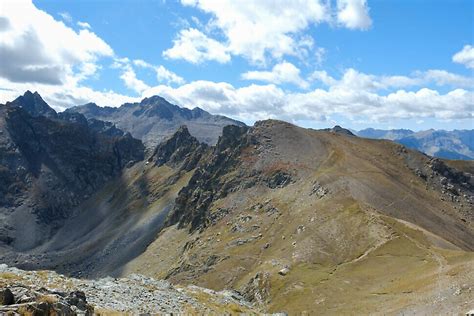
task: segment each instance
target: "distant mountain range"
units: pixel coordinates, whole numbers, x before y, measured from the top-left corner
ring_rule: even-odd
[[[111,122],[117,125],[118,128],[131,133],[136,138],[141,139],[147,148],[153,148],[166,138],[171,135],[182,125],[186,125],[192,135],[196,137],[199,141],[212,145],[216,143],[218,138],[221,134],[223,126],[230,125],[245,126],[245,124],[227,117],[218,115],[213,115],[197,107],[191,110],[186,108],[182,108],[169,102],[160,96],[154,96],[135,103],[126,103],[117,108],[111,107],[101,107],[93,103],[73,107],[66,110],[65,113],[78,113],[82,114],[89,119],[96,119]]]
[[[441,158],[461,160],[470,160],[474,159],[474,130],[456,130],[450,131],[429,129],[429,130],[416,132],[406,129],[400,129],[384,130],[369,128],[354,133],[358,136],[375,139],[388,139],[404,145],[410,148],[416,149],[429,155]]]

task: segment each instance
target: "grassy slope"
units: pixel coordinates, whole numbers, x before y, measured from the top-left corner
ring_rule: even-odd
[[[466,302],[473,295],[466,289],[474,284],[474,254],[460,249],[473,244],[473,223],[462,224],[452,204],[440,201],[438,193],[425,187],[424,183],[407,168],[402,157],[395,153],[400,147],[390,142],[360,139],[298,129],[289,131],[285,125],[286,134],[277,129],[270,131],[273,147],[264,153],[245,153],[251,157],[260,157],[254,163],[255,168],[276,165],[297,166],[298,180],[285,188],[272,190],[264,187],[256,187],[232,194],[216,203],[212,208],[229,208],[232,213],[203,232],[190,235],[185,231],[171,227],[162,232],[143,254],[125,266],[123,273],[137,272],[163,278],[175,269],[169,277],[173,282],[197,284],[215,289],[243,288],[248,281],[259,272],[269,272],[271,297],[267,306],[270,311],[344,313],[392,312],[404,310],[462,312],[469,308]],[[321,199],[309,194],[315,180],[329,189],[329,194]],[[285,266],[290,266],[290,273],[283,277],[277,272]],[[249,238],[252,240],[239,246],[232,242]],[[278,213],[266,212],[270,207],[278,209]]]

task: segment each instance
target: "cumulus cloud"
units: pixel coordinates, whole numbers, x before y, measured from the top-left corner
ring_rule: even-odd
[[[91,27],[89,23],[85,22],[78,21],[77,24],[80,28],[87,29],[91,29]]]
[[[195,29],[182,30],[178,35],[173,47],[164,54],[171,58],[180,58],[195,63],[205,60],[215,60],[221,62],[228,62],[231,54],[242,56],[254,63],[264,64],[268,57],[280,58],[286,55],[305,57],[314,44],[312,38],[301,34],[309,25],[328,20],[330,16],[328,5],[312,0],[294,0],[283,3],[272,1],[260,1],[256,0],[242,1],[223,0],[219,1],[205,0],[198,0],[194,1],[182,0],[183,5],[195,7],[213,16],[206,25],[206,29],[219,32],[223,35],[224,40],[220,41],[215,40]],[[218,50],[220,58],[211,55],[213,50],[205,50],[203,43],[212,43]]]
[[[308,77],[312,81],[318,81],[333,89],[346,88],[344,89],[374,91],[413,87],[420,87],[432,84],[439,86],[446,86],[468,88],[474,86],[474,78],[451,73],[444,70],[437,70],[417,71],[408,76],[397,75],[391,76],[379,76],[360,72],[352,68],[347,68],[340,79],[336,79],[332,77],[325,71],[315,71]]]
[[[158,82],[164,82],[169,84],[173,83],[180,84],[184,84],[185,82],[184,78],[183,78],[179,76],[175,73],[165,68],[164,66],[160,65],[159,66],[153,65],[142,60],[138,59],[133,61],[133,64],[139,67],[151,69],[156,72],[156,77]]]
[[[164,55],[170,58],[181,59],[194,63],[198,63],[208,60],[213,60],[223,63],[230,61],[232,55],[242,56],[255,64],[266,65],[269,59],[280,59],[286,56],[292,56],[302,59],[306,59],[310,56],[314,56],[320,64],[325,51],[314,47],[314,39],[303,32],[311,26],[321,23],[337,24],[350,29],[368,29],[372,23],[369,13],[369,8],[365,0],[337,0],[337,7],[332,6],[330,1],[320,0],[304,0],[270,1],[250,0],[244,1],[222,0],[218,1],[210,0],[181,0],[182,5],[194,7],[212,16],[205,25],[195,24],[207,34],[193,28],[182,29],[175,39],[173,47],[165,51]],[[214,46],[215,50],[206,49],[208,43]]]
[[[60,12],[59,15],[64,21],[68,23],[72,23],[73,20],[71,15],[67,12]]]
[[[336,114],[351,120],[361,120],[377,122],[393,119],[412,119],[435,118],[440,120],[453,119],[473,119],[472,100],[474,93],[463,89],[455,89],[445,94],[441,94],[435,90],[424,88],[414,91],[400,90],[384,95],[368,90],[338,86],[327,89],[317,89],[302,93],[287,93],[280,88],[272,84],[266,85],[252,85],[238,88],[223,82],[196,81],[176,88],[162,85],[145,90],[144,95],[159,94],[177,104],[191,108],[197,106],[212,112],[231,116],[249,122],[260,119],[271,118],[277,118],[291,121],[298,120],[321,120]]]
[[[273,67],[271,71],[250,71],[242,74],[242,78],[247,80],[251,80],[262,81],[277,84],[287,83],[291,83],[298,86],[302,88],[306,88],[309,86],[308,82],[301,78],[299,69],[291,63],[284,61],[284,62],[277,64]]]
[[[128,88],[133,90],[138,93],[140,93],[150,88],[148,85],[141,80],[137,78],[135,71],[133,70],[131,66],[127,65],[124,70],[120,77]]]
[[[474,46],[469,45],[465,45],[462,50],[456,53],[452,58],[453,62],[462,64],[466,67],[472,69],[474,69]]]
[[[191,63],[198,64],[209,60],[216,61],[220,63],[225,63],[230,61],[230,55],[226,46],[215,40],[210,38],[200,31],[190,27],[189,29],[181,30],[177,37],[173,42],[173,47],[163,52],[163,56],[172,59],[183,59]]]
[[[32,2],[27,0],[17,0],[14,5],[3,5],[0,14],[0,28],[1,33],[0,40],[0,76],[14,82],[25,82],[57,85],[62,84],[75,75],[75,68],[81,68],[83,64],[95,63],[100,57],[113,56],[114,52],[108,44],[91,31],[84,29],[77,32],[66,26],[63,22],[55,20],[52,16],[36,8]]]
[[[99,63],[101,58],[115,56],[112,48],[94,33],[88,30],[86,25],[82,25],[82,29],[77,32],[62,22],[36,7],[30,0],[16,0],[6,5],[1,5],[0,17],[0,103],[12,100],[27,90],[36,90],[44,96],[45,100],[58,110],[75,105],[91,101],[95,101],[103,105],[115,106],[134,99],[111,91],[95,91],[90,88],[81,86],[81,81],[96,75],[101,67]],[[62,19],[71,24],[72,17],[62,14]]]
[[[337,20],[339,24],[344,26],[350,29],[368,29],[372,25],[372,21],[369,15],[369,9],[366,0],[337,0],[338,13],[337,14]]]

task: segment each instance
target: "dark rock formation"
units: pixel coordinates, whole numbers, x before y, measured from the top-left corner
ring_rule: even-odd
[[[115,133],[103,128],[92,129],[82,115],[73,114],[64,119],[57,116],[50,118],[41,114],[31,115],[26,106],[19,104],[32,97],[40,105],[41,96],[27,93],[15,101],[0,107],[0,217],[7,216],[0,224],[0,241],[23,248],[35,245],[38,238],[47,239],[50,233],[64,220],[71,215],[72,209],[87,198],[112,178],[117,176],[126,165],[144,159],[144,145],[129,134]],[[18,216],[26,216],[25,223],[29,223],[27,214],[34,214],[36,225],[49,228],[37,235],[32,232],[22,232],[34,235],[27,237],[35,239],[25,243],[16,241],[14,225],[8,222],[9,215],[12,211]],[[45,105],[34,106],[30,108],[45,110]],[[21,212],[14,211],[22,208]]]
[[[38,92],[34,92],[26,91],[24,95],[19,97],[11,102],[7,102],[7,105],[15,107],[19,107],[23,109],[32,116],[35,117],[40,116],[44,116],[50,118],[57,118],[57,114],[55,110],[50,107],[41,97]]]
[[[0,305],[9,305],[14,304],[15,300],[14,301],[14,296],[10,289],[6,288],[2,288],[4,289],[0,289]]]
[[[242,150],[253,143],[251,136],[247,134],[248,128],[230,125],[223,128],[223,133],[215,147],[211,149],[213,151],[199,162],[197,169],[190,180],[188,185],[181,190],[177,198],[175,207],[168,220],[168,224],[172,224],[179,223],[182,227],[190,223],[193,230],[208,224],[207,217],[212,201],[223,197],[240,185],[241,179],[237,176],[232,179],[223,179],[222,176],[229,173],[240,165],[238,158]]]
[[[182,170],[188,171],[195,168],[202,156],[208,150],[208,145],[199,142],[195,137],[191,136],[186,126],[181,126],[173,136],[158,145],[149,161],[153,161],[158,167],[164,164],[168,164],[173,167],[180,165]]]

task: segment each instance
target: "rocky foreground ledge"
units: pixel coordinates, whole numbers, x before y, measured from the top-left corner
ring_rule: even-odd
[[[182,287],[171,285],[168,281],[157,280],[140,275],[134,274],[126,278],[106,278],[95,280],[87,280],[71,278],[49,271],[26,271],[0,264],[0,314],[56,315],[104,315],[120,313],[129,314],[234,314],[240,313],[260,315],[261,311],[257,310],[238,293],[234,291],[215,291],[194,286]]]

